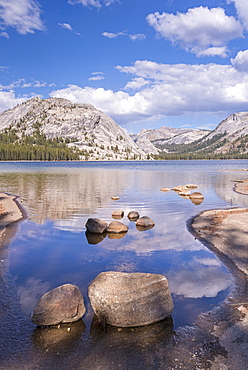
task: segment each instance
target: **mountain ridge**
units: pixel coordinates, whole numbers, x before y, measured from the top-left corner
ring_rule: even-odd
[[[155,129],[143,129],[137,134],[129,134],[110,117],[97,109],[93,105],[85,103],[74,103],[62,98],[53,98],[43,99],[36,97],[0,114],[0,143],[5,153],[0,159],[5,160],[10,147],[16,151],[20,145],[24,146],[29,153],[27,157],[15,154],[11,159],[36,159],[49,160],[74,159],[87,160],[166,159],[223,158],[238,156],[243,158],[248,152],[248,112],[234,113],[219,123],[213,131],[187,128],[172,128],[165,126]],[[49,155],[32,154],[36,151],[41,152],[50,148]]]

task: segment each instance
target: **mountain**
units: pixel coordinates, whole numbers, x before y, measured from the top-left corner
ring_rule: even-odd
[[[215,153],[224,153],[243,154],[248,153],[248,112],[241,112],[239,113],[235,113],[231,115],[220,123],[216,128],[203,139],[206,148],[211,147],[215,147],[214,150]]]
[[[12,139],[12,144],[23,143],[25,137],[25,144],[30,143],[34,146],[43,138],[43,146],[49,143],[60,143],[78,153],[80,159],[145,159],[146,155],[134,142],[126,132],[115,121],[105,114],[89,104],[73,104],[69,100],[58,98],[41,99],[36,97],[19,105],[12,109],[4,112],[0,116],[0,132],[14,136],[16,140]],[[34,138],[36,141],[31,142]]]
[[[159,155],[160,152],[163,151],[168,153],[169,151],[168,146],[175,144],[181,145],[182,144],[188,144],[200,139],[207,135],[211,131],[196,129],[184,129],[172,128],[164,126],[158,129],[144,129],[138,134],[132,134],[131,136],[135,142],[141,149],[147,153]]]
[[[188,142],[184,141],[184,134],[175,136],[171,139],[159,140],[153,140],[152,143],[156,149],[160,150],[159,154],[153,156],[156,159],[210,159],[226,158],[224,159],[233,158],[248,158],[248,112],[239,112],[231,115],[220,123],[213,131],[209,132],[205,131],[205,135],[194,141]],[[189,141],[192,138],[197,138],[193,132],[193,136],[189,137]],[[203,130],[199,135],[204,134]],[[136,143],[138,143],[138,138],[136,138]]]
[[[216,158],[247,158],[248,152],[248,112],[234,113],[224,120],[212,131],[193,129],[181,129],[166,127],[162,127],[158,129],[143,129],[140,133],[129,135],[111,118],[90,104],[74,104],[68,100],[59,98],[40,99],[36,97],[0,114],[0,160],[113,160],[136,159],[193,159]]]

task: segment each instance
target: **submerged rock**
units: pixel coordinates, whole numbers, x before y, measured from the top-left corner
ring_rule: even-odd
[[[174,307],[171,295],[168,286],[168,282],[165,276],[161,275],[146,273],[134,273],[114,272],[111,271],[100,273],[90,285],[88,291],[91,304],[95,313],[103,323],[121,327],[133,327],[147,325],[164,319],[170,315]]]
[[[131,211],[127,214],[129,215],[127,216],[130,221],[136,221],[139,217],[139,213],[136,211]]]
[[[89,232],[94,233],[101,234],[105,232],[108,226],[108,225],[105,221],[95,218],[89,218],[86,223],[85,226]]]
[[[34,324],[41,326],[45,326],[56,325],[61,323],[65,323],[74,322],[80,320],[84,314],[86,310],[84,304],[84,300],[82,295],[78,287],[74,285],[70,284],[64,284],[44,294],[40,299],[35,307],[31,316],[31,319]]]
[[[128,227],[119,221],[113,221],[108,225],[107,232],[110,233],[126,233],[128,231]]]

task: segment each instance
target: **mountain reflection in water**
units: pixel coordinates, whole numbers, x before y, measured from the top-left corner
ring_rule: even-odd
[[[33,359],[39,356],[49,362],[58,353],[71,351],[78,354],[80,348],[81,368],[88,366],[94,357],[98,356],[100,365],[112,354],[122,362],[127,353],[135,352],[137,360],[144,353],[149,364],[157,344],[164,346],[178,327],[191,324],[196,320],[197,315],[211,309],[225,299],[232,285],[232,278],[221,262],[187,231],[187,220],[206,209],[236,206],[248,206],[248,198],[232,192],[233,180],[246,178],[246,172],[232,170],[248,167],[248,161],[170,161],[165,162],[59,163],[0,163],[0,177],[1,191],[20,195],[22,202],[28,213],[28,219],[19,224],[14,235],[2,239],[1,258],[1,278],[0,315],[1,330],[6,336],[0,340],[0,356],[6,369],[9,365],[5,356],[14,356],[17,351],[24,364],[27,352]],[[129,272],[145,272],[163,274],[168,278],[175,306],[172,316],[166,321],[142,328],[120,330],[107,326],[107,334],[95,319],[87,297],[87,289],[92,280],[101,272],[110,270]],[[29,320],[29,315],[42,294],[64,283],[76,284],[84,295],[87,311],[83,321],[71,325],[69,333],[66,325],[57,330],[36,328]],[[95,217],[111,223],[113,210],[124,210],[124,217],[120,220],[130,228],[124,235],[96,235],[86,232],[85,225],[88,218]],[[196,183],[200,192],[205,196],[201,204],[193,204],[190,199],[185,199],[173,191],[163,192],[159,189],[188,183]],[[148,216],[156,223],[151,230],[137,230],[135,223],[126,218],[130,211],[138,211],[141,216]],[[111,200],[112,195],[121,197],[118,201]],[[69,361],[60,365],[62,369],[69,365]]]

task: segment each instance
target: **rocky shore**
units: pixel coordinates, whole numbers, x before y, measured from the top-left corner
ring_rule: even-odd
[[[180,339],[177,345],[179,348],[183,337],[187,338],[189,343],[191,338],[191,345],[187,343],[188,351],[186,357],[191,363],[188,364],[189,368],[196,369],[200,368],[207,369],[239,370],[247,368],[248,356],[248,255],[248,209],[244,208],[234,208],[226,210],[213,210],[205,211],[193,219],[189,226],[191,233],[217,255],[219,259],[223,262],[233,275],[235,287],[227,299],[219,306],[207,313],[200,315],[193,330],[183,329],[178,333]],[[187,364],[187,360],[183,360],[181,368],[186,368]],[[242,194],[247,194],[244,190]],[[187,352],[187,348],[183,349]],[[194,366],[192,367],[193,360]]]

